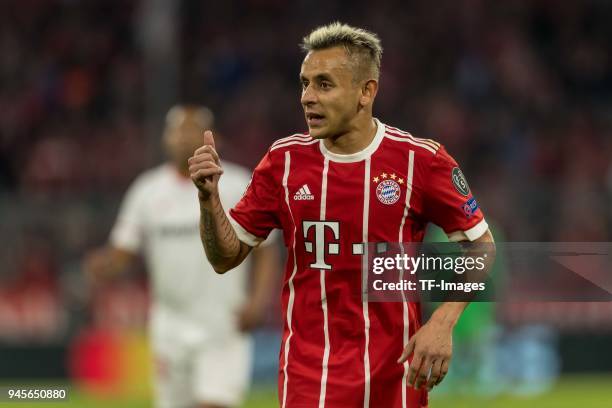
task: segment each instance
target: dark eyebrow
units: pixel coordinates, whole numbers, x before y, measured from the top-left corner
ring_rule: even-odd
[[[319,81],[325,81],[323,80],[332,81],[333,83],[331,76],[330,76],[327,74],[317,74],[314,78],[314,80]],[[301,73],[299,77],[300,81],[309,80],[309,79],[304,76]]]
[[[315,79],[319,81],[327,80],[328,81],[332,81],[332,78],[327,74],[319,74],[315,76]]]

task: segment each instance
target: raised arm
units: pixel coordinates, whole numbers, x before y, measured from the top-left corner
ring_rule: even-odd
[[[211,131],[205,131],[204,136],[204,145],[196,150],[194,154],[188,161],[190,174],[193,182],[199,190],[198,195],[200,206],[200,235],[207,258],[217,273],[224,273],[240,264],[253,248],[239,240],[225,213],[219,197],[218,182],[223,170],[220,163],[219,157],[215,149],[214,139]]]

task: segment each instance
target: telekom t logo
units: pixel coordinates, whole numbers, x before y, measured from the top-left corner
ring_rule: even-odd
[[[302,223],[305,243],[305,248],[306,252],[311,253],[313,252],[313,241],[307,241],[308,237],[308,233],[312,226],[314,227],[315,262],[309,265],[312,269],[323,269],[327,270],[331,269],[331,265],[325,263],[325,254],[335,255],[339,254],[339,243],[325,243],[325,229],[328,228],[332,231],[335,240],[339,240],[339,222],[335,221],[303,221]]]

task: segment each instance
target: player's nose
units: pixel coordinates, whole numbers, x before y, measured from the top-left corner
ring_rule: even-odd
[[[316,102],[316,94],[313,89],[312,86],[308,85],[302,90],[301,101],[302,105],[306,106],[312,104]]]

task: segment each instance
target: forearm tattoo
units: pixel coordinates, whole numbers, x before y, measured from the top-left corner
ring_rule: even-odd
[[[200,229],[200,235],[208,258],[212,265],[217,265],[221,264],[229,259],[234,259],[240,253],[240,243],[220,203],[218,202],[213,204],[212,212],[203,208],[201,212]]]

